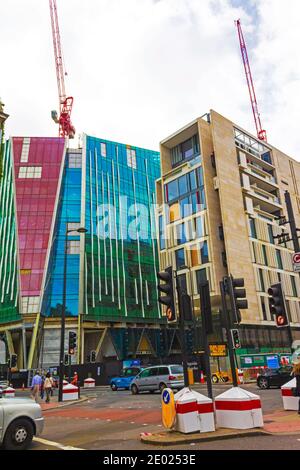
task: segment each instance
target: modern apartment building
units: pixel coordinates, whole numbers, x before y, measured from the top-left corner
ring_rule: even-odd
[[[58,365],[63,294],[65,241],[67,237],[66,346],[69,331],[77,332],[77,353],[72,362],[85,363],[91,351],[96,351],[96,361],[122,360],[132,357],[157,355],[160,342],[159,324],[164,322],[157,302],[156,274],[158,263],[154,208],[155,196],[155,182],[160,175],[159,152],[148,150],[84,135],[81,149],[67,149],[67,142],[61,138],[15,137],[5,143],[3,179],[0,183],[1,232],[0,245],[0,333],[5,339],[7,353],[18,353],[18,368],[30,368],[38,366]],[[80,227],[87,228],[84,235],[75,231]]]
[[[220,307],[220,282],[223,276],[244,277],[249,309],[241,311],[242,322],[239,328],[243,350],[257,352],[282,350],[290,345],[287,329],[277,329],[269,310],[267,291],[271,284],[281,282],[284,287],[289,318],[294,339],[300,339],[300,285],[299,274],[293,272],[292,259],[293,248],[291,242],[279,246],[275,237],[283,230],[278,224],[277,217],[287,214],[283,194],[287,189],[291,195],[297,226],[300,227],[300,163],[291,158],[268,143],[263,142],[213,110],[208,114],[193,121],[161,142],[161,177],[157,182],[157,190],[160,270],[169,265],[175,266],[181,282],[193,296],[195,312],[200,314],[198,285],[201,280],[209,280],[213,310],[217,320]],[[216,337],[221,338],[221,329],[216,328]]]

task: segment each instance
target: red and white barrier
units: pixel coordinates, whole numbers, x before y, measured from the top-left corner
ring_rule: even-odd
[[[243,384],[244,382],[244,373],[242,369],[238,369],[238,380],[240,384]]]
[[[210,432],[215,431],[214,412],[213,404],[212,400],[205,396],[188,388],[185,388],[174,395],[176,411],[176,430],[183,433],[202,432]]]
[[[216,422],[218,427],[237,429],[249,429],[259,427],[263,427],[263,418],[261,406],[261,401],[259,396],[244,390],[238,387],[234,387],[215,398]]]
[[[65,386],[69,384],[69,382],[68,381],[64,379],[63,382],[63,386]]]
[[[79,399],[79,390],[77,386],[70,384],[63,386],[63,393],[62,400],[65,401],[75,400]]]
[[[6,398],[16,397],[15,396],[15,389],[11,387],[8,387],[2,391],[2,395]]]
[[[88,378],[84,380],[84,388],[94,388],[95,386],[95,380],[91,378]]]
[[[281,387],[281,393],[283,401],[283,406],[285,410],[291,410],[298,411],[299,403],[300,398],[298,397],[293,396],[293,394],[292,389],[296,387],[296,378],[294,378],[288,382]]]

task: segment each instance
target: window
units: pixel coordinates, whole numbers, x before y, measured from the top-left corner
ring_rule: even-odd
[[[173,148],[171,150],[171,155],[172,165],[173,167],[179,164],[183,161],[185,160],[189,160],[194,157],[200,154],[199,136],[196,134],[194,136]]]
[[[168,367],[159,367],[158,371],[158,375],[169,375],[169,371]]]
[[[196,227],[196,234],[197,238],[200,238],[204,236],[204,221],[203,217],[198,217],[195,219]]]
[[[107,156],[106,145],[105,143],[101,143],[100,148],[101,146],[101,155],[102,157],[106,157]]]
[[[263,320],[265,320],[266,322],[267,318],[267,314],[266,310],[265,299],[264,297],[260,297],[261,305],[262,312],[263,316]]]
[[[74,254],[79,255],[80,253],[80,240],[69,240],[67,243],[67,254],[71,254],[70,255]]]
[[[191,264],[194,268],[194,266],[197,266],[202,263],[200,263],[199,254],[198,246],[196,245],[194,245],[190,247],[191,252]]]
[[[268,224],[268,228],[269,236],[270,243],[274,244],[274,238],[272,225]]]
[[[39,309],[39,305],[40,297],[38,296],[33,296],[29,297],[22,297],[22,310],[24,314],[37,313],[38,313]]]
[[[266,246],[264,245],[262,245],[262,250],[264,261],[265,266],[268,266],[268,261],[267,257]]]
[[[182,244],[187,242],[186,224],[183,223],[176,226],[176,232],[177,244]]]
[[[81,168],[82,166],[82,157],[81,153],[69,153],[68,156],[68,167],[71,168]]]
[[[280,250],[278,249],[276,249],[276,254],[278,267],[279,269],[283,269],[282,259]]]
[[[208,244],[206,240],[205,242],[203,242],[201,249],[201,258],[202,264],[208,263],[209,261],[208,248]]]
[[[179,190],[179,194],[180,196],[186,194],[188,191],[188,182],[187,175],[184,175],[178,179]]]
[[[297,291],[296,285],[296,281],[294,276],[291,276],[291,282],[293,294],[293,297],[297,297],[298,296]]]
[[[175,180],[166,185],[166,199],[167,201],[171,201],[175,199],[178,199],[179,195],[178,184],[178,179]]]
[[[255,224],[255,220],[252,218],[249,219],[250,232],[250,236],[253,238],[257,239],[257,236]]]
[[[180,210],[181,218],[183,218],[187,217],[192,214],[192,207],[190,203],[190,198],[188,197],[186,197],[180,200]]]
[[[260,286],[260,290],[263,292],[265,292],[265,286],[263,274],[263,270],[262,269],[258,269],[259,276]]]
[[[19,170],[19,179],[27,178],[28,179],[34,179],[41,178],[42,171],[42,167],[20,167]]]
[[[180,274],[182,275],[178,275],[179,286],[180,286],[181,291],[187,293],[187,281],[186,274]]]
[[[152,376],[151,371],[151,369],[146,369],[140,373],[139,377],[142,378],[150,377],[151,374]]]
[[[163,217],[161,214],[159,217],[159,234],[160,250],[162,250],[166,248],[165,237],[165,233],[164,226]]]
[[[184,248],[183,248],[176,251],[175,252],[176,269],[178,270],[183,266],[185,265],[185,257]]]
[[[81,225],[80,222],[71,222],[67,224],[67,229],[68,231],[71,230],[75,232],[79,229]],[[67,234],[70,236],[72,236],[76,235],[76,233],[72,234],[72,233]]]
[[[136,151],[133,149],[127,148],[127,165],[132,168],[135,169],[137,168],[136,157]]]
[[[196,271],[196,275],[197,289],[198,294],[199,292],[199,284],[203,282],[207,281],[207,275],[205,267],[204,269],[199,269],[201,270]]]
[[[30,138],[24,138],[23,141],[22,151],[20,161],[22,163],[27,163],[28,161],[30,145]]]
[[[204,186],[203,173],[203,169],[201,165],[200,168],[199,166],[197,170],[198,178],[198,183],[199,187]]]
[[[193,171],[189,173],[190,185],[191,192],[192,191],[197,189],[197,182],[196,173],[197,172]]]
[[[271,156],[270,151],[268,151],[266,152],[261,155],[261,159],[266,162],[270,164],[272,164]]]
[[[179,205],[177,201],[176,203],[172,204],[169,209],[169,217],[170,223],[176,221],[177,219],[178,221],[180,217],[179,210]]]

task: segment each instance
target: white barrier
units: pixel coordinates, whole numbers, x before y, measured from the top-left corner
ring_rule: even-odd
[[[299,402],[300,398],[298,397],[293,396],[293,392],[292,389],[296,387],[296,378],[294,378],[288,382],[281,387],[281,392],[283,403],[283,408],[286,410],[291,410],[298,411],[299,407]]]
[[[205,396],[188,388],[185,388],[174,395],[176,411],[176,430],[183,433],[202,432],[210,432],[215,430],[214,417],[214,409],[212,400]]]
[[[16,397],[15,396],[15,389],[11,387],[8,387],[2,391],[2,395],[6,398]]]
[[[84,380],[84,388],[94,388],[95,386],[95,380],[91,378],[88,378]]]
[[[263,418],[261,406],[261,401],[259,396],[244,390],[238,387],[234,387],[215,398],[216,422],[218,427],[237,429],[249,429],[259,427],[263,427]]]
[[[63,387],[63,393],[62,400],[65,401],[75,400],[79,399],[79,390],[77,386],[70,384],[69,384]]]

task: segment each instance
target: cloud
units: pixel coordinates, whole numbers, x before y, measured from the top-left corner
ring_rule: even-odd
[[[57,0],[60,20],[64,53],[68,72],[67,91],[75,97],[73,119],[77,130],[110,139],[150,148],[157,149],[160,140],[198,116],[213,108],[254,133],[254,126],[234,22],[241,16],[247,41],[264,125],[268,131],[270,142],[296,157],[300,138],[298,137],[299,103],[296,97],[300,67],[295,58],[299,34],[296,19],[299,8],[294,0],[287,0],[283,3],[276,0],[125,0]],[[50,117],[51,109],[57,107],[57,95],[48,3],[37,0],[0,0],[1,24],[1,37],[0,50],[2,67],[0,92],[10,118],[7,129],[10,134],[56,135],[57,130]],[[293,136],[287,140],[288,122]],[[291,15],[292,23],[286,22]],[[290,24],[289,30],[283,25]]]

